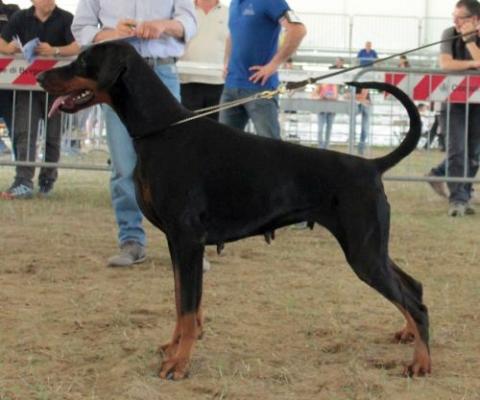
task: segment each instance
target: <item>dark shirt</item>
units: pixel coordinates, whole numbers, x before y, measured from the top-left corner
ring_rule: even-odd
[[[1,32],[1,36],[7,43],[11,42],[14,36],[18,35],[22,44],[38,37],[41,42],[45,42],[53,46],[65,46],[71,44],[75,40],[70,29],[73,21],[73,15],[65,10],[56,7],[45,22],[40,21],[34,14],[35,10],[33,6],[28,9],[17,12],[12,16]]]
[[[0,32],[7,23],[10,18],[15,12],[20,10],[20,9],[17,5],[11,4],[2,4],[4,3],[0,4]]]
[[[471,55],[466,46],[465,42],[459,37],[452,40],[447,40],[460,34],[456,31],[455,27],[451,27],[444,30],[442,34],[442,38],[443,42],[440,48],[440,53],[445,54],[451,55],[454,60],[471,60],[473,59]],[[477,36],[476,41],[477,46],[480,46],[480,38]]]

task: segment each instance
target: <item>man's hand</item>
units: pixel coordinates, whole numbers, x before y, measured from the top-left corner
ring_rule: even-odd
[[[136,31],[137,22],[133,19],[121,19],[117,24],[115,30],[116,33],[118,38],[122,38],[134,36]]]
[[[20,52],[20,50],[17,42],[13,40],[14,41],[9,42],[4,48],[2,52],[6,54],[14,54]]]
[[[138,38],[147,39],[158,39],[164,34],[167,29],[168,23],[165,21],[160,20],[158,21],[147,21],[140,23],[136,26],[135,34]]]
[[[53,47],[49,44],[45,42],[40,42],[36,48],[35,47],[35,52],[37,55],[47,57],[55,55],[55,48]]]
[[[253,66],[248,69],[251,71],[256,71],[249,77],[249,81],[256,83],[260,82],[261,86],[265,85],[270,76],[272,76],[277,70],[279,66],[272,62],[271,62],[263,66],[259,65]]]
[[[470,42],[476,40],[477,36],[477,31],[476,33],[477,27],[471,21],[467,21],[460,27],[460,31],[463,35],[470,32],[474,32],[472,34],[464,36],[462,36],[462,40],[465,42]]]
[[[96,43],[110,40],[121,39],[129,37],[133,37],[135,34],[136,26],[137,22],[132,19],[121,19],[117,24],[115,28],[105,28],[97,33],[93,40],[94,43]]]

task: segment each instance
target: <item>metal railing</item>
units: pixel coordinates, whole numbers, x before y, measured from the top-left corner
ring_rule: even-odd
[[[448,73],[435,69],[372,68],[328,79],[328,82],[341,85],[345,81],[358,79],[395,82],[415,100],[423,103],[442,102],[446,104],[445,109],[449,110],[450,104],[462,101],[467,104],[480,102],[480,78],[474,73]],[[294,103],[295,98],[282,97],[280,103],[283,111],[295,111],[295,114],[285,112],[281,114],[282,136],[287,140],[299,141],[308,145],[317,145],[317,133],[316,114],[331,107],[338,114],[332,138],[334,145],[344,146],[344,151],[355,153],[358,142],[357,106],[353,94],[332,102],[313,100],[308,92],[310,86],[306,91],[295,94],[303,98]],[[39,155],[35,161],[13,160],[7,156],[0,156],[0,165],[7,166],[25,165],[34,166],[52,166],[60,168],[96,170],[106,170],[110,168],[107,162],[108,157],[101,113],[97,114],[96,118],[99,125],[93,130],[86,129],[84,134],[76,135],[75,131],[79,126],[85,126],[85,123],[79,123],[75,115],[65,115],[62,125],[62,160],[56,164],[45,163],[42,157],[42,145],[39,146]],[[380,93],[372,92],[373,99],[371,128],[367,140],[367,154],[377,147],[396,147],[408,127],[408,121],[404,110],[398,103]],[[178,66],[180,72],[211,75],[223,67],[219,65],[202,65],[180,62]],[[281,80],[300,80],[310,76],[321,75],[324,70],[312,70],[281,70]],[[436,178],[429,178],[410,173],[403,175],[389,175],[387,179],[404,180],[437,180]],[[468,177],[465,169],[463,178],[441,177],[438,180],[453,181],[457,180],[478,182],[478,178]],[[426,167],[433,163],[428,149],[421,155],[425,160]],[[40,127],[40,137],[44,139],[45,124],[47,109]],[[2,87],[19,90],[19,85],[3,83]],[[450,133],[446,122],[445,139],[448,145]],[[79,152],[73,151],[73,141],[80,143]],[[28,90],[38,90],[38,86],[34,88],[29,87]],[[90,153],[97,153],[94,158]],[[12,135],[15,135],[14,125]],[[304,102],[300,107],[299,101]]]

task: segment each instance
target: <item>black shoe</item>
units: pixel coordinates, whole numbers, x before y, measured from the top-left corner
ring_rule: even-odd
[[[43,197],[45,196],[45,197],[49,195],[53,189],[55,180],[50,179],[43,179],[39,181],[39,189],[38,194]]]

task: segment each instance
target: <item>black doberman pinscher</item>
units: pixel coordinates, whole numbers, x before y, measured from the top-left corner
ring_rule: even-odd
[[[372,82],[350,83],[358,88],[372,88],[389,92],[403,104],[410,118],[410,129],[402,143],[388,155],[374,159],[366,159],[333,151],[321,150],[247,134],[206,118],[175,125],[193,113],[182,107],[157,77],[154,72],[130,45],[119,42],[97,44],[85,50],[71,64],[45,72],[38,76],[38,81],[47,92],[58,97],[51,109],[71,113],[98,103],[107,103],[113,107],[131,134],[138,157],[135,175],[138,202],[146,218],[165,233],[173,265],[177,319],[171,342],[163,346],[166,357],[160,369],[160,377],[178,379],[186,376],[194,344],[202,332],[202,260],[206,244],[221,247],[225,243],[255,235],[264,235],[267,240],[273,237],[275,229],[306,220],[311,227],[317,223],[327,228],[339,242],[348,262],[360,279],[378,291],[395,305],[406,318],[406,327],[396,334],[397,340],[415,340],[414,358],[405,370],[408,375],[423,375],[431,372],[431,362],[428,341],[428,312],[422,301],[422,285],[400,269],[388,255],[390,207],[381,180],[382,174],[413,151],[420,137],[420,120],[416,108],[407,95],[389,84]]]

